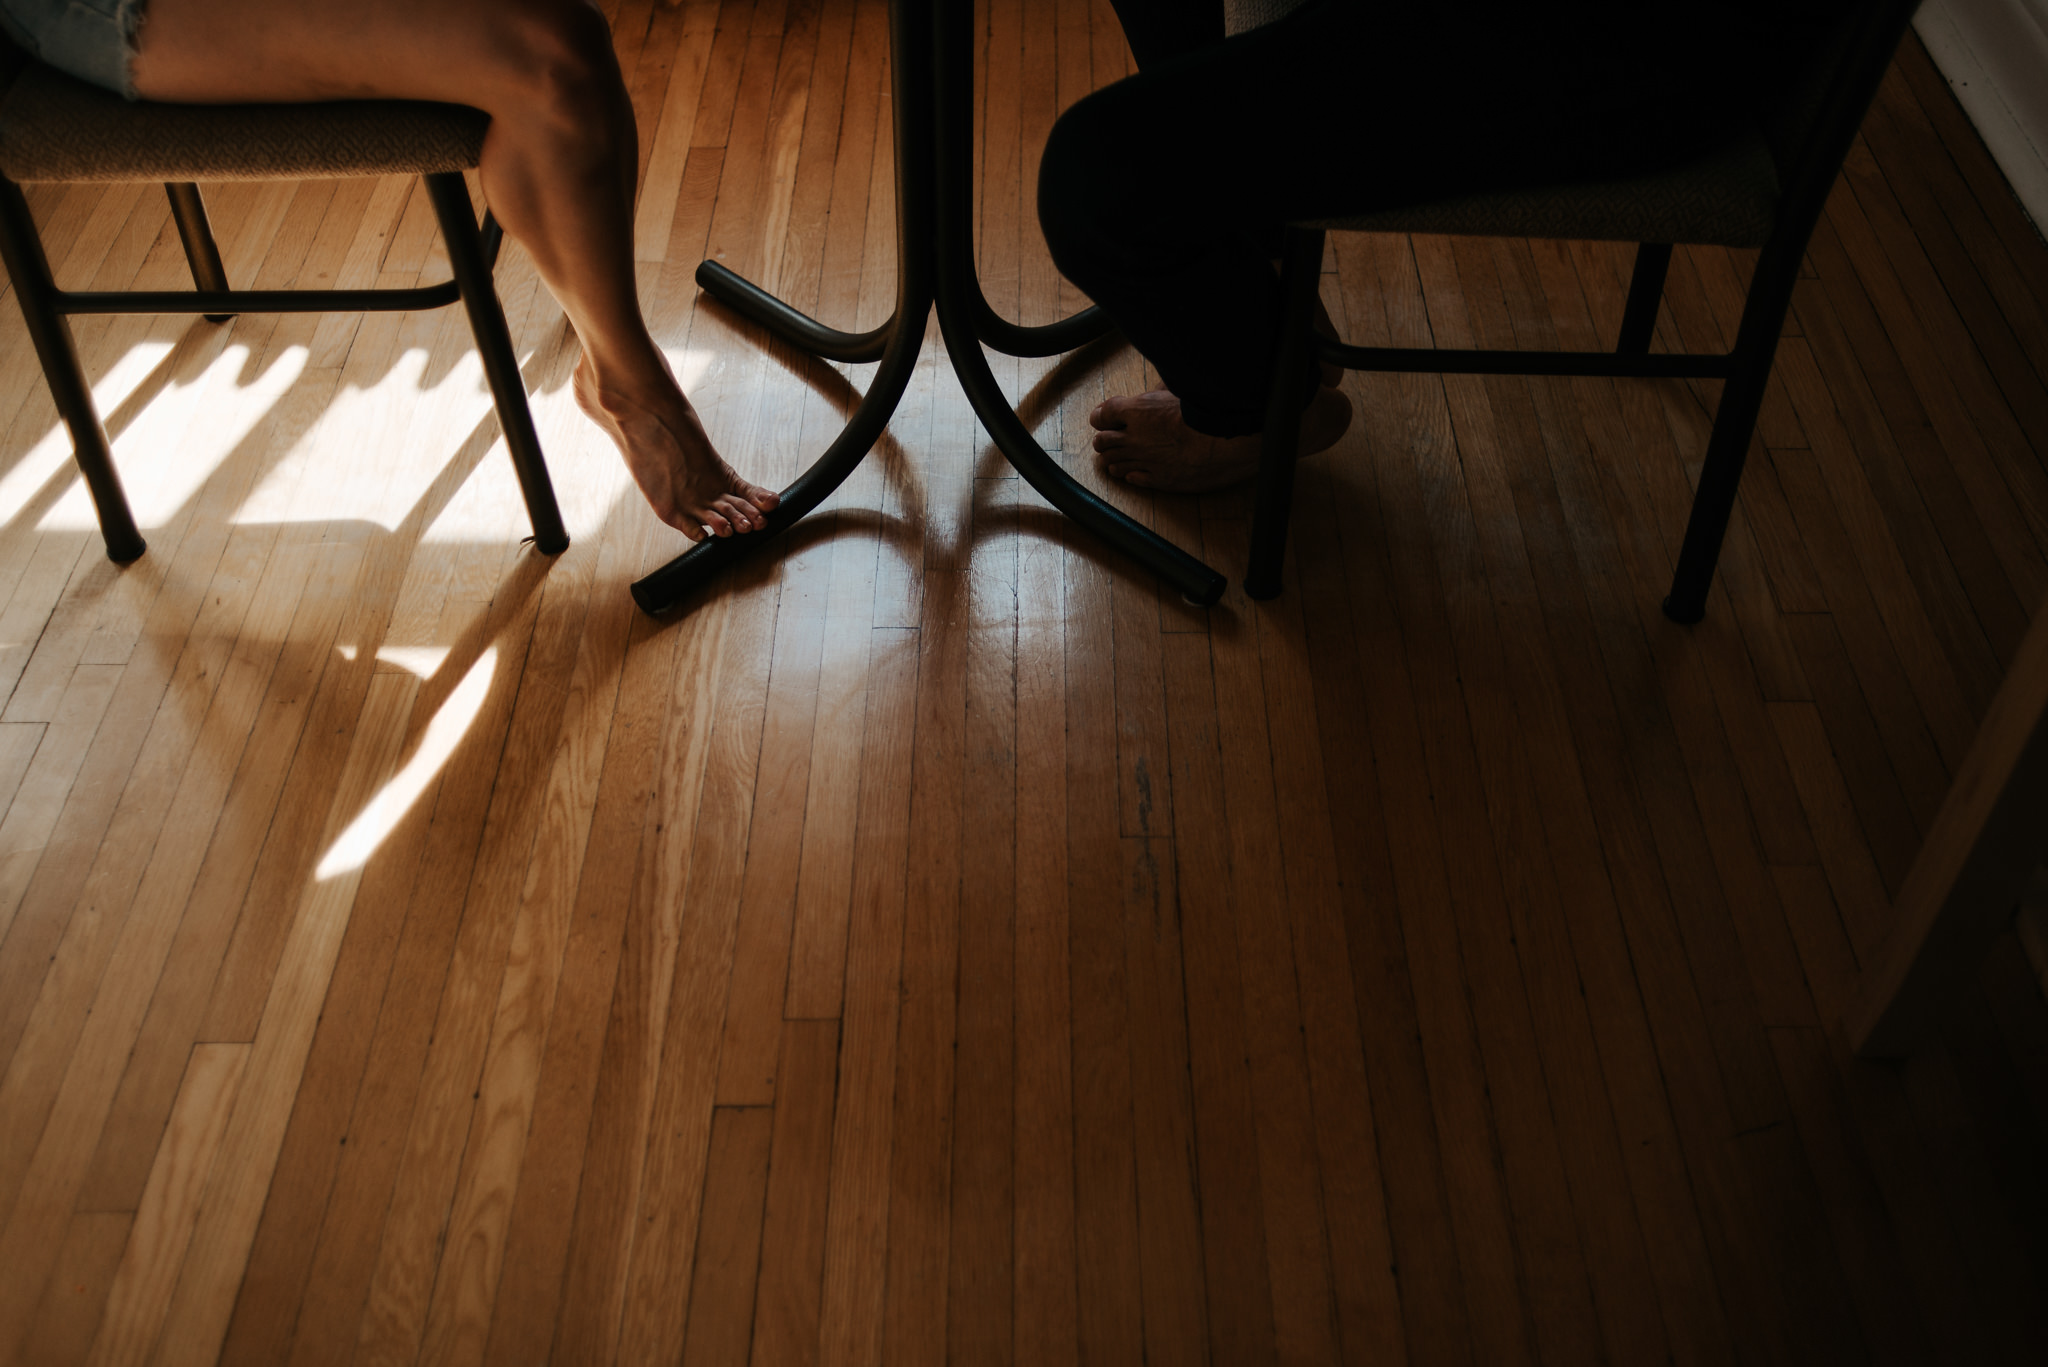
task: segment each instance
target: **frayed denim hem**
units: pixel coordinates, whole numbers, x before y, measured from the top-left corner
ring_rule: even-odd
[[[133,70],[139,30],[145,15],[146,0],[0,0],[0,28],[40,60],[85,81],[135,100]]]

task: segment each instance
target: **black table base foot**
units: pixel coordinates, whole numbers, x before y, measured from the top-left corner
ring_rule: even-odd
[[[851,474],[879,439],[907,387],[921,348],[923,330],[892,326],[884,340],[881,365],[862,400],[839,435],[820,458],[781,493],[779,505],[765,516],[765,526],[756,531],[720,538],[711,536],[630,586],[636,604],[651,616],[670,612],[721,571],[756,550],[815,509]],[[799,319],[804,316],[774,300],[780,308]]]
[[[717,262],[706,259],[695,271],[696,284],[714,299],[783,340],[821,359],[852,364],[872,363],[881,359],[896,327],[896,317],[865,333],[848,333],[820,323]]]
[[[976,413],[1012,466],[1053,506],[1098,537],[1165,579],[1191,602],[1210,605],[1225,591],[1225,577],[1106,503],[1073,479],[1043,450],[1004,399],[980,348],[985,343],[1014,356],[1044,357],[1076,349],[1109,331],[1109,320],[1095,307],[1044,327],[1021,327],[1000,317],[988,303],[973,270],[971,150],[964,138],[973,123],[969,101],[972,65],[969,13],[956,4],[895,0],[890,9],[898,216],[898,301],[890,322],[865,333],[847,333],[820,323],[713,260],[701,263],[695,278],[708,295],[810,355],[846,363],[882,362],[853,417],[825,454],[783,493],[762,531],[706,540],[631,586],[635,601],[651,615],[669,611],[712,576],[815,509],[854,469],[878,440],[908,384],[931,309],[937,304],[950,359]]]

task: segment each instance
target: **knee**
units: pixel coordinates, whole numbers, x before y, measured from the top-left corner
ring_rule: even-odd
[[[599,10],[587,0],[525,0],[506,6],[498,30],[505,98],[513,107],[579,128],[610,119],[623,86],[608,25]]]
[[[1176,153],[1134,79],[1096,92],[1074,105],[1056,122],[1041,159],[1038,206],[1041,227],[1056,266],[1069,280],[1092,294],[1102,278],[1149,268],[1184,232],[1188,222],[1215,214],[1188,170],[1188,157]]]
[[[1056,265],[1072,279],[1085,258],[1093,256],[1116,231],[1116,202],[1124,197],[1115,192],[1117,166],[1116,149],[1123,145],[1114,107],[1106,108],[1100,91],[1073,106],[1055,123],[1041,158],[1038,191],[1039,222]]]

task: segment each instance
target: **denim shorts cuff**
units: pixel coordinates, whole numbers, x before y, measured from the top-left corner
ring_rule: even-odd
[[[139,52],[140,33],[147,16],[146,6],[147,0],[117,0],[116,21],[122,39],[122,51],[118,92],[131,101],[139,98],[134,83],[134,65]]]
[[[139,31],[145,17],[146,0],[0,0],[0,26],[42,61],[77,78],[133,99],[137,98],[133,76]]]

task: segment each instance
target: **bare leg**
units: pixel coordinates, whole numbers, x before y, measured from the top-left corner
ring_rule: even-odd
[[[493,116],[479,168],[485,194],[505,230],[523,244],[575,328],[585,350],[574,380],[578,403],[616,440],[636,481],[659,517],[694,538],[755,530],[779,500],[774,492],[739,478],[718,455],[650,335],[639,309],[631,240],[637,155],[635,122],[602,15],[584,0],[153,0],[149,0],[135,70],[136,88],[145,98],[189,102],[282,102],[353,98],[412,98],[472,105]]]

